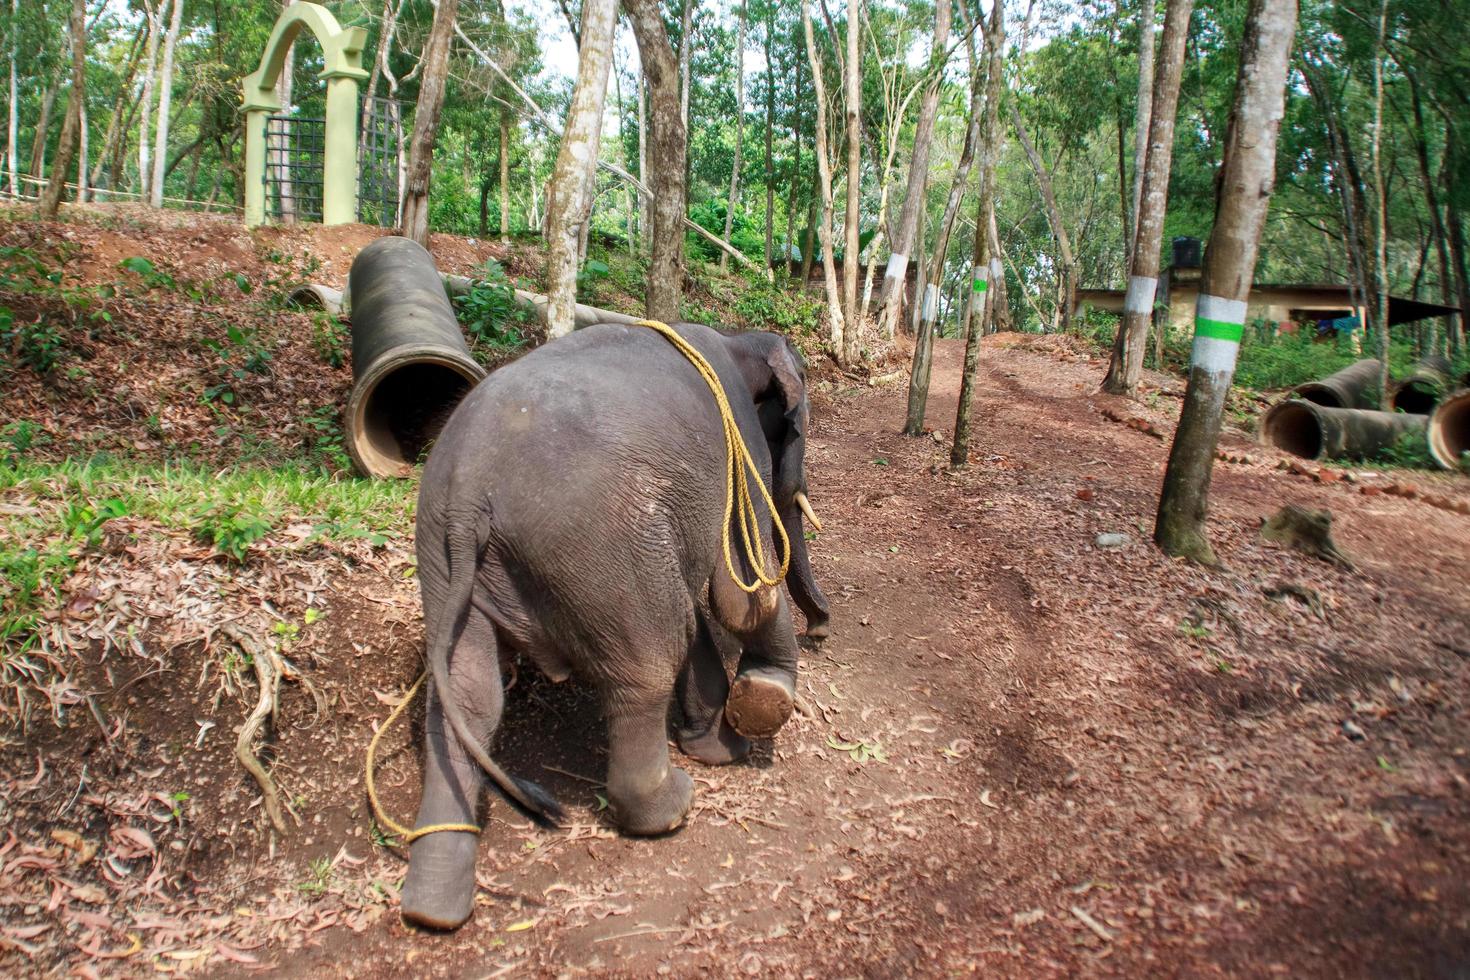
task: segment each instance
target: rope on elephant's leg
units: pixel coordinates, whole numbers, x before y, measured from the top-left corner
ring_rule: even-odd
[[[668,324],[654,320],[640,320],[632,324],[650,328],[661,334],[691,362],[711,390],[721,414],[727,453],[725,509],[721,526],[724,559],[731,579],[743,592],[754,593],[763,586],[774,587],[781,583],[788,571],[791,555],[791,543],[769,492],[741,434],[723,387],[712,365],[698,350]],[[783,556],[779,571],[773,576],[766,573],[766,561],[754,499],[750,491],[748,474],[753,474],[764,502],[772,517],[773,527],[781,542]],[[755,571],[756,581],[747,583],[740,577],[731,552],[732,522],[736,517],[745,556]]]
[[[404,844],[410,844],[421,837],[437,832],[454,831],[478,834],[482,828],[472,824],[454,823],[437,824],[417,829],[411,829],[397,822],[384,811],[377,795],[375,781],[375,759],[380,740],[404,712],[424,683],[427,674],[422,673],[372,737],[367,753],[365,781],[369,799],[376,820],[383,827],[402,838]]]

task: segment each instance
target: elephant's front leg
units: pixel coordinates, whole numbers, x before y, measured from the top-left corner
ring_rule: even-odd
[[[610,689],[605,701],[609,730],[608,798],[612,815],[621,828],[630,834],[657,835],[672,831],[682,824],[692,803],[694,783],[686,773],[670,764],[667,737],[667,717],[672,684]]]
[[[798,651],[790,610],[784,595],[779,595],[776,611],[762,627],[740,637],[744,647],[735,681],[726,702],[725,715],[736,731],[749,738],[766,738],[775,735],[790,716],[794,707]]]
[[[463,831],[438,831],[416,839],[410,847],[410,866],[401,894],[401,914],[408,923],[435,929],[453,929],[469,918],[473,908],[477,835]],[[484,773],[467,754],[444,716],[439,693],[431,683],[426,711],[426,754],[424,788],[415,829],[440,824],[476,824]],[[493,625],[473,609],[451,656],[449,667],[451,691],[473,737],[486,746],[499,722],[504,701]]]
[[[678,696],[684,720],[677,732],[678,744],[684,753],[707,765],[724,765],[743,759],[750,752],[750,742],[731,726],[724,713],[730,687],[720,652],[711,634],[707,618],[701,611],[687,662],[678,682]]]

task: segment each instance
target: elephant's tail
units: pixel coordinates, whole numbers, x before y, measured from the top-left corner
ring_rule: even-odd
[[[480,530],[489,518],[487,510],[479,515],[477,520],[451,524],[448,536],[448,592],[442,615],[429,639],[427,657],[430,672],[446,719],[467,753],[485,772],[504,796],[534,818],[547,825],[556,826],[565,814],[556,799],[536,783],[513,776],[504,771],[470,734],[448,680],[448,660],[455,636],[462,627],[472,599],[477,559],[481,547]],[[496,663],[487,669],[499,669]]]

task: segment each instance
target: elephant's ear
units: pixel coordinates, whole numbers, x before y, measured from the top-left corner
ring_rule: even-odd
[[[799,356],[787,341],[781,339],[778,344],[773,345],[766,358],[766,362],[772,373],[773,384],[780,391],[786,413],[794,412],[801,403],[805,393],[804,378]]]

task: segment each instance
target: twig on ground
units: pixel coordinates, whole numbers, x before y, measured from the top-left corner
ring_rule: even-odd
[[[287,829],[281,809],[277,787],[252,749],[253,740],[268,717],[274,717],[277,707],[277,680],[273,653],[262,648],[232,624],[226,624],[221,629],[241,650],[249,654],[254,666],[260,690],[260,696],[255,708],[241,727],[235,750],[235,756],[260,786],[267,815],[277,833],[284,835]]]

